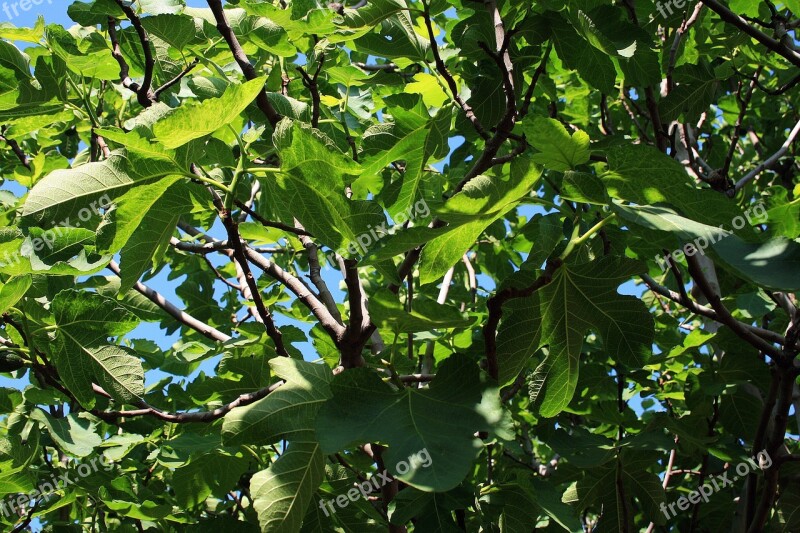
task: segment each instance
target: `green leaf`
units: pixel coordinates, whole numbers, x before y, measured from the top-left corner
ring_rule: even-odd
[[[315,416],[322,404],[331,397],[330,386],[332,376],[329,366],[285,358],[273,358],[268,362],[274,373],[287,382],[264,398],[250,405],[234,409],[225,416],[222,428],[222,439],[227,444],[271,444],[282,438],[292,440],[313,438]]]
[[[762,399],[749,391],[744,387],[738,386],[722,395],[719,405],[719,419],[722,425],[731,435],[749,442],[753,439],[757,430],[763,405]]]
[[[100,251],[107,253],[116,253],[126,244],[140,226],[143,220],[166,191],[170,189],[181,177],[175,176],[169,176],[158,180],[133,187],[116,199],[111,210],[105,214],[104,220],[97,230],[97,245]]]
[[[586,331],[591,329],[600,336],[607,351],[627,366],[641,366],[649,356],[654,333],[653,320],[646,307],[637,297],[618,295],[616,288],[642,267],[637,263],[622,263],[608,256],[599,260],[581,265],[563,265],[553,277],[551,282],[529,297],[514,302],[510,305],[512,312],[502,324],[498,333],[497,351],[500,374],[499,382],[504,384],[512,381],[525,366],[528,360],[540,347],[548,346],[547,354],[538,365],[529,383],[531,396],[538,403],[540,415],[547,417],[554,416],[564,409],[572,399],[577,384],[579,361]]]
[[[389,329],[397,333],[408,333],[430,331],[436,329],[463,328],[469,325],[470,321],[464,318],[458,310],[452,307],[425,300],[415,300],[411,313],[406,312],[394,294],[386,289],[382,289],[370,297],[370,312],[373,323],[382,328]]]
[[[124,150],[112,152],[109,158],[101,162],[89,163],[75,168],[54,171],[38,182],[30,192],[23,206],[22,215],[38,221],[43,220],[68,223],[71,217],[73,221],[82,208],[97,209],[105,204],[101,200],[104,196],[111,199],[125,192],[135,184],[170,175],[183,175],[183,170],[168,162],[152,159],[146,162],[140,161],[134,166]]]
[[[61,291],[53,300],[52,307],[55,323],[58,327],[52,347],[54,363],[65,385],[85,408],[91,408],[95,402],[95,396],[92,390],[92,382],[97,383],[116,399],[124,403],[129,403],[141,398],[144,393],[144,377],[141,362],[133,350],[120,346],[107,346],[107,337],[126,334],[137,325],[138,320],[114,300],[90,293],[73,290]]]
[[[184,4],[183,0],[139,0],[138,4],[142,12],[152,14],[150,15],[173,14],[182,12],[184,8]]]
[[[448,150],[447,137],[450,129],[451,115],[449,108],[443,109],[432,119],[427,118],[427,111],[422,114],[417,110],[408,110],[399,108],[391,108],[395,123],[374,125],[364,133],[365,148],[377,153],[364,161],[362,175],[369,176],[380,174],[381,170],[395,161],[405,161],[405,171],[402,177],[402,184],[395,200],[389,210],[393,214],[409,210],[420,197],[426,165],[431,157],[440,159],[446,156]]]
[[[219,98],[208,99],[193,106],[183,106],[173,111],[155,124],[153,130],[157,139],[167,148],[177,148],[191,141],[208,135],[234,121],[256,97],[263,88],[267,78],[261,77],[246,82],[242,84],[231,84]]]
[[[585,39],[594,47],[610,56],[630,57],[634,55],[637,45],[636,41],[624,48],[620,48],[604,35],[587,14],[578,9],[577,18],[577,24],[576,29],[581,35]]]
[[[560,17],[552,22],[553,40],[557,54],[567,68],[577,70],[580,76],[595,88],[606,94],[613,94],[615,89],[616,73],[613,63],[608,55],[583,39],[573,27]]]
[[[5,41],[0,41],[0,66],[13,70],[19,79],[27,79],[31,78],[30,67],[26,59],[16,46]]]
[[[87,414],[83,413],[77,414],[71,413],[61,418],[52,417],[37,407],[31,411],[30,418],[42,424],[58,447],[71,455],[78,457],[86,457],[94,453],[101,443],[102,439],[96,430],[97,422],[91,420]]]
[[[660,206],[638,206],[614,204],[613,209],[627,220],[652,230],[670,232],[687,241],[698,238],[703,239],[709,244],[728,237],[729,232],[723,229],[701,223],[679,215],[672,209]]]
[[[12,277],[0,286],[0,314],[4,313],[16,304],[25,294],[31,285],[32,279],[30,275],[21,275],[23,276]]]
[[[608,195],[602,182],[593,174],[581,172],[567,171],[564,175],[562,183],[561,194],[561,198],[577,202],[600,205],[607,205],[610,201]]]
[[[191,17],[166,14],[162,14],[156,16],[146,17],[142,19],[142,25],[149,34],[156,36],[169,44],[178,50],[182,50],[195,39],[196,31],[195,21]]]
[[[534,154],[531,160],[553,170],[564,171],[575,169],[578,165],[589,162],[589,135],[582,131],[577,131],[570,135],[562,124],[558,120],[536,116],[532,124],[526,126],[524,130],[529,141],[540,153]]]
[[[275,129],[274,142],[281,158],[281,169],[274,179],[264,180],[267,189],[286,199],[276,208],[285,222],[292,224],[295,218],[322,243],[344,255],[350,255],[344,250],[350,245],[357,246],[359,238],[383,222],[385,218],[379,205],[373,201],[352,201],[345,196],[345,181],[359,174],[362,168],[337,148],[332,142],[320,132],[302,124],[284,119]]]
[[[185,509],[190,509],[204,502],[212,493],[223,499],[230,490],[235,488],[242,474],[247,470],[248,461],[244,458],[212,452],[193,459],[189,464],[174,471],[171,482],[178,505]]]
[[[185,183],[176,183],[166,190],[141,219],[139,226],[127,241],[120,253],[120,271],[121,283],[120,290],[124,292],[132,288],[143,272],[149,268],[155,270],[168,245],[179,219],[181,215],[190,212],[193,206],[188,190],[189,186]]]
[[[436,377],[427,389],[408,388],[398,391],[380,379],[375,372],[361,368],[351,369],[335,377],[330,386],[334,396],[321,407],[316,426],[317,434],[325,454],[338,452],[353,444],[380,441],[390,445],[383,458],[389,472],[407,484],[426,491],[445,491],[459,484],[468,472],[481,446],[473,436],[476,431],[491,429],[492,424],[485,414],[476,408],[481,401],[482,393],[478,367],[466,357],[456,354],[445,360],[440,366]],[[397,466],[404,461],[412,467],[402,474]],[[420,452],[428,454],[428,461],[415,461],[409,458],[425,459],[419,456]],[[360,401],[364,397],[370,397],[370,402]]]
[[[722,260],[740,276],[759,286],[775,290],[795,291],[800,290],[800,279],[797,274],[800,267],[800,243],[782,238],[774,238],[759,244],[747,243],[735,236],[731,236],[712,245],[713,250],[717,253]]]
[[[282,455],[267,469],[254,474],[250,483],[250,492],[254,500],[253,504],[258,516],[262,531],[281,533],[298,532],[308,507],[312,502],[314,494],[324,477],[324,458],[317,442],[292,441]]]
[[[423,250],[420,259],[420,281],[423,285],[437,281],[450,269],[475,242],[484,230],[511,210],[529,193],[540,177],[542,170],[530,161],[523,159],[517,159],[512,162],[510,178],[502,179],[495,177],[479,176],[470,181],[462,191],[449,199],[438,212],[439,217],[453,224],[455,228],[430,240]]]
[[[608,171],[600,176],[610,196],[641,205],[668,204],[674,206],[682,216],[712,226],[722,225],[726,229],[730,229],[733,220],[744,215],[736,204],[724,195],[709,189],[698,189],[681,164],[652,147],[640,145],[621,145],[608,150]],[[748,227],[744,227],[743,234],[754,234]]]
[[[659,107],[662,120],[667,122],[677,120],[682,116],[685,122],[696,122],[700,116],[715,100],[720,88],[720,82],[712,70],[705,64],[698,65],[683,65],[675,69],[673,79],[677,85],[666,98],[661,101]]]
[[[391,505],[394,509],[390,511],[390,522],[398,526],[406,524],[414,520],[415,527],[426,531],[435,531],[445,533],[455,533],[460,531],[453,517],[453,511],[464,508],[471,494],[458,488],[444,493],[433,493],[425,492],[409,487],[397,494]]]

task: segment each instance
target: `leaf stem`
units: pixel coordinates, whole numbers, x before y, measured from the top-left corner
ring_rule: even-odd
[[[601,229],[610,221],[616,218],[616,213],[611,213],[607,218],[602,219],[585,233],[585,234],[575,241],[575,246],[582,244]]]
[[[579,220],[576,220],[576,224],[571,237],[570,241],[565,249],[559,257],[563,260],[570,255],[575,248],[585,242],[604,227],[608,222],[616,218],[616,213],[612,213],[607,217],[601,220],[587,231],[584,235],[579,236],[580,230],[580,225]]]
[[[243,170],[246,172],[253,174],[261,173],[268,174],[276,174],[281,172],[281,168],[267,167],[249,167]]]
[[[229,194],[233,192],[228,186],[202,174],[194,174],[186,172],[183,176],[190,178],[190,179],[199,181],[217,188]]]

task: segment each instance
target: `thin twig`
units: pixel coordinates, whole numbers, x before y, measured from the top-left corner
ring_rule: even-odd
[[[161,93],[162,93],[177,83],[190,72],[199,64],[199,58],[194,58],[180,73],[170,80],[165,83],[154,91],[155,98],[158,99]]]
[[[151,416],[172,423],[182,423],[199,422],[208,423],[223,417],[234,408],[249,405],[263,398],[283,385],[283,380],[269,386],[250,393],[243,394],[230,403],[211,411],[176,413],[169,413],[160,410],[143,402],[140,409],[127,411],[106,411],[92,410],[91,413],[106,421],[111,421],[121,418],[129,418],[143,416]]]
[[[800,132],[800,121],[798,121],[790,133],[787,139],[779,150],[758,166],[747,174],[736,183],[734,189],[728,194],[732,195],[739,191],[748,183],[754,179],[762,172],[767,169],[772,167],[782,157],[786,154]]]
[[[429,5],[425,0],[421,0],[423,8],[423,19],[427,29],[431,48],[436,68],[439,73],[445,80],[456,104],[460,107],[481,137],[485,139],[489,139],[490,135],[483,126],[470,105],[464,101],[461,97],[455,80],[442,59],[440,54],[437,40],[433,28]]]
[[[8,146],[14,153],[20,161],[22,165],[26,167],[28,170],[32,170],[27,156],[25,153],[14,139],[10,139],[6,137],[6,130],[4,127],[3,132],[0,136],[0,141],[5,142]]]
[[[532,80],[527,90],[523,100],[523,103],[519,111],[518,117],[521,118],[525,117],[528,113],[532,98],[539,79],[542,74],[546,72],[547,62],[552,49],[552,42],[550,41],[537,68],[532,76]]]
[[[302,78],[304,86],[308,89],[311,94],[312,106],[312,116],[311,123],[312,127],[318,127],[320,116],[321,99],[317,81],[325,62],[325,55],[324,53],[320,55],[315,73],[311,77],[302,66],[296,67]]]
[[[234,204],[245,212],[258,222],[264,226],[283,230],[283,231],[299,235],[305,235],[313,237],[312,234],[304,229],[300,229],[284,223],[267,220],[245,204],[239,200],[234,200]]]
[[[742,94],[743,85],[741,85],[737,94],[740,100],[740,111],[734,126],[734,130],[732,134],[732,138],[727,155],[720,173],[723,177],[727,177],[740,137],[744,132],[742,129],[742,124],[752,97],[759,76],[763,69],[763,65],[759,65],[754,74],[746,91]]]
[[[654,294],[658,294],[671,300],[685,307],[691,312],[711,319],[724,325],[724,323],[713,309],[698,304],[692,300],[685,298],[676,292],[669,289],[657,283],[653,278],[646,274],[642,274],[640,277]],[[746,329],[768,342],[785,345],[786,339],[778,333],[762,328],[747,324],[741,323]]]

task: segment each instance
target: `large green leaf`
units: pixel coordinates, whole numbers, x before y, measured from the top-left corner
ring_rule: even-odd
[[[24,295],[31,286],[32,280],[30,275],[24,275],[11,278],[0,286],[0,313],[4,313],[18,302]]]
[[[329,366],[285,358],[273,358],[268,362],[274,373],[287,382],[263,399],[244,407],[236,408],[226,415],[222,428],[222,439],[227,444],[270,444],[282,438],[292,440],[313,438],[315,416],[322,403],[331,397],[330,386],[332,376]]]
[[[30,418],[42,424],[49,433],[54,442],[64,451],[77,457],[85,457],[92,454],[102,441],[97,431],[97,422],[85,413],[81,414],[71,413],[61,418],[54,418],[38,408],[31,412]]]
[[[292,223],[295,218],[321,242],[335,250],[344,250],[350,245],[354,246],[373,228],[386,220],[379,205],[372,201],[352,201],[345,196],[345,185],[361,173],[361,167],[337,148],[324,134],[305,125],[285,119],[275,128],[274,143],[281,157],[281,169],[274,179],[265,180],[267,190],[281,195],[282,201],[275,207],[287,223]]]
[[[98,209],[103,204],[99,200],[106,195],[112,199],[128,190],[135,184],[170,175],[183,175],[184,171],[169,161],[150,159],[145,160],[139,159],[134,166],[124,149],[112,153],[109,158],[101,162],[90,163],[74,168],[54,171],[38,182],[30,192],[23,206],[22,216],[38,221],[44,221],[51,224],[65,222],[76,217],[81,209]]]
[[[606,351],[627,365],[640,367],[649,356],[654,333],[653,320],[646,307],[637,297],[618,295],[616,287],[640,270],[641,265],[634,263],[621,263],[612,257],[581,265],[563,265],[553,277],[552,282],[530,296],[511,303],[512,312],[502,324],[498,333],[497,348],[501,383],[511,382],[525,366],[528,360],[540,347],[548,346],[547,354],[537,367],[530,381],[531,395],[537,402],[542,416],[551,417],[563,410],[571,400],[577,384],[579,362],[585,334],[590,329],[602,338]]]
[[[726,196],[710,189],[698,189],[681,164],[650,146],[626,144],[617,146],[608,150],[608,171],[601,175],[601,179],[612,197],[643,205],[668,204],[676,207],[682,216],[705,224],[715,226],[723,225],[726,229],[730,229],[734,218],[744,215],[737,205]],[[744,227],[743,234],[752,234],[748,227]]]
[[[775,290],[795,291],[800,290],[800,243],[782,238],[774,238],[759,244],[745,242],[735,236],[731,236],[712,245],[713,249],[726,264],[742,277],[760,286]]]
[[[474,438],[475,431],[490,430],[500,417],[499,412],[478,409],[483,394],[477,366],[465,356],[453,355],[442,363],[435,378],[427,389],[406,388],[399,391],[381,380],[375,372],[363,368],[351,369],[335,377],[330,386],[334,396],[321,407],[316,425],[317,436],[325,453],[338,452],[353,444],[379,441],[390,445],[383,458],[389,472],[409,485],[428,491],[441,491],[450,489],[459,484],[469,470],[482,445]],[[429,461],[418,461],[415,468],[413,457],[420,458],[420,453],[427,454]],[[410,468],[397,468],[404,460]]]
[[[392,330],[396,333],[408,333],[428,331],[439,329],[466,327],[471,323],[455,308],[429,301],[421,300],[415,301],[411,313],[405,311],[400,303],[388,289],[384,289],[372,295],[370,299],[370,311],[372,322],[380,327]]]
[[[219,98],[212,98],[192,106],[183,106],[173,111],[154,125],[154,133],[158,140],[167,148],[177,148],[195,139],[208,135],[234,121],[245,108],[253,101],[264,86],[267,78],[256,78],[240,85],[231,84]]]
[[[589,162],[589,135],[582,131],[576,131],[571,135],[559,121],[553,119],[541,117],[536,117],[531,125],[526,126],[524,130],[529,141],[539,152],[531,157],[533,161],[553,170],[564,171],[575,169],[574,167]]]
[[[703,63],[699,65],[684,65],[675,69],[674,78],[678,84],[660,104],[660,109],[662,120],[668,121],[677,120],[682,114],[686,122],[696,121],[700,116],[714,102],[720,87],[720,82],[711,68]]]
[[[139,227],[143,220],[163,194],[179,180],[179,176],[169,176],[153,182],[147,183],[133,187],[116,199],[113,208],[105,215],[103,223],[97,229],[97,244],[99,249],[107,253],[116,253],[123,247],[134,234]]]
[[[141,362],[133,350],[125,347],[108,345],[107,337],[126,334],[137,325],[138,320],[113,299],[75,290],[66,290],[59,293],[52,302],[52,310],[57,328],[51,349],[55,365],[64,384],[84,407],[91,408],[96,403],[91,383],[96,383],[121,402],[128,403],[142,397],[144,393],[144,377]]]
[[[143,217],[137,229],[130,237],[120,253],[120,263],[121,291],[125,292],[133,286],[142,274],[149,268],[155,269],[164,253],[181,215],[189,212],[192,208],[192,203],[188,191],[188,185],[184,183],[175,183],[154,203],[152,207]]]
[[[606,94],[613,94],[615,85],[616,73],[613,62],[607,54],[584,40],[571,24],[559,17],[553,19],[553,40],[557,54],[568,68],[575,69],[583,79],[597,89]]]
[[[363,176],[378,175],[383,168],[396,161],[405,161],[405,170],[402,176],[402,183],[396,199],[389,210],[392,214],[409,210],[419,197],[425,174],[425,168],[429,158],[442,159],[448,152],[447,136],[450,128],[451,116],[449,108],[442,109],[433,119],[429,119],[427,110],[419,111],[420,100],[411,111],[400,107],[391,108],[395,123],[372,126],[364,135],[364,143],[374,154],[363,162]]]
[[[527,159],[516,159],[511,166],[510,177],[503,179],[495,177],[479,176],[470,181],[461,192],[449,199],[437,213],[440,218],[453,224],[453,229],[430,240],[423,250],[420,260],[420,280],[422,284],[432,283],[441,278],[463,255],[475,242],[484,230],[511,210],[530,192],[541,176],[542,169]],[[398,233],[400,239],[403,233]]]
[[[256,473],[252,478],[250,484],[250,492],[254,500],[254,505],[262,531],[281,533],[293,533],[299,531],[307,509],[313,498],[315,492],[324,478],[324,460],[319,443],[312,441],[293,441],[282,455],[267,469]]]
[[[221,453],[215,451],[195,458],[186,466],[176,469],[172,477],[172,484],[178,504],[185,509],[189,509],[203,503],[209,496],[213,494],[223,497],[231,490],[235,488],[241,476],[247,469],[249,463],[246,459]]]

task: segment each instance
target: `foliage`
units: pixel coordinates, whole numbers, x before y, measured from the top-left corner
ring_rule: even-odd
[[[798,2],[679,2],[367,0],[325,5],[314,0],[244,0],[185,5],[183,0],[86,0],[68,6],[73,28],[39,22],[31,29],[0,25],[0,164],[4,186],[0,194],[0,306],[3,312],[0,365],[0,520],[7,529],[40,524],[48,530],[297,531],[798,531],[798,412],[800,167],[794,157],[798,132]],[[702,501],[691,496],[725,471],[737,474]]]

